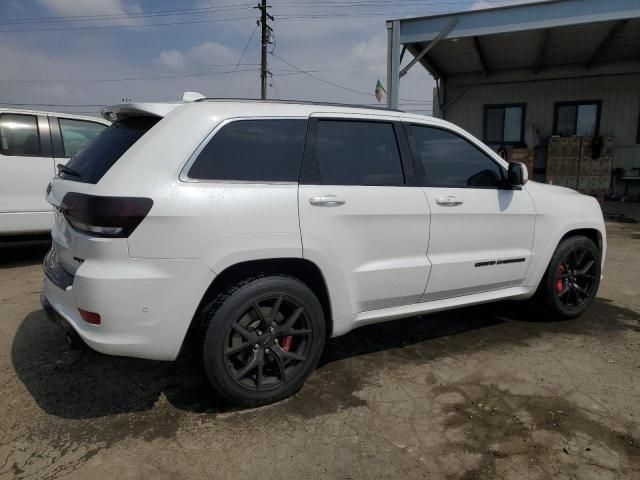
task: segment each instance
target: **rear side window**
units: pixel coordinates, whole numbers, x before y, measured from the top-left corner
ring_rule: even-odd
[[[7,156],[41,156],[41,148],[37,122],[37,117],[33,115],[11,114],[2,114],[0,117],[0,153]]]
[[[83,149],[67,163],[68,169],[60,173],[60,177],[68,180],[96,184],[126,151],[161,119],[156,117],[132,117],[117,122],[105,129],[98,135]]]
[[[188,176],[193,179],[263,182],[297,182],[304,146],[307,120],[283,119],[266,119],[264,120],[245,120],[235,121],[223,126],[212,138],[200,153],[189,171]]]
[[[502,168],[483,152],[465,139],[454,133],[443,129],[423,126],[412,125],[410,139],[414,150],[423,167],[426,179],[426,187],[489,188],[499,188],[503,177]]]
[[[71,119],[59,118],[59,123],[63,142],[64,154],[67,157],[73,157],[90,141],[105,129],[105,125],[94,122]]]
[[[393,124],[384,122],[328,120],[318,120],[315,143],[315,156],[320,184],[331,185],[362,185],[369,186],[404,185],[404,178],[398,145]]]

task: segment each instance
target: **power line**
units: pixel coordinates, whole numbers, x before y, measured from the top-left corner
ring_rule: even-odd
[[[277,58],[281,61],[292,67],[302,74],[306,75],[317,80],[335,87],[350,92],[368,96],[369,97],[374,95],[370,92],[366,92],[350,88],[325,79],[311,73],[300,68],[276,54],[271,52],[272,55]],[[406,101],[423,102],[418,99],[401,99],[400,100]]]
[[[94,79],[71,79],[49,80],[19,79],[0,79],[0,82],[11,83],[26,83],[43,84],[47,83],[60,84],[102,83],[132,81],[155,80],[209,76],[226,74],[238,72],[244,72],[257,71],[257,68],[248,68],[246,69],[221,71],[186,73],[171,75],[148,76],[140,77],[118,78]]]
[[[131,28],[152,27],[197,24],[217,22],[234,21],[252,19],[255,17],[247,16],[245,17],[238,17],[215,19],[194,20],[188,21],[160,23],[132,25],[101,25],[85,27],[56,27],[40,29],[18,29],[0,30],[0,33],[40,32],[55,31],[95,30],[97,29],[101,30],[110,29]]]
[[[155,10],[143,12],[111,13],[84,15],[36,17],[27,17],[11,19],[0,23],[0,25],[29,24],[52,22],[72,22],[81,21],[114,20],[160,16],[169,16],[192,15],[204,13],[240,10],[251,7],[252,3],[243,3],[241,4],[226,4],[209,7],[175,9]],[[475,4],[476,0],[447,1],[437,0],[408,0],[402,3],[395,0],[319,0],[321,1],[290,3],[276,3],[276,7],[299,8],[346,8],[400,6],[430,6]],[[510,0],[483,0],[483,3],[497,3],[504,4]]]
[[[214,7],[134,13],[126,14],[106,14],[102,15],[69,17],[43,17],[29,21],[22,19],[1,23],[0,25],[27,25],[31,23],[50,22],[85,21],[104,21],[165,16],[192,15],[202,13],[215,13],[219,11],[241,10],[249,8],[248,3],[227,8]],[[40,28],[2,29],[0,33],[41,32],[58,31],[93,30],[152,27],[198,24],[216,22],[237,21],[250,19],[253,17],[229,17],[220,18],[179,21],[160,23],[143,23],[131,25],[96,25],[85,27],[64,27],[64,26]],[[324,19],[348,17],[367,17],[421,15],[448,12],[441,10],[421,10],[414,12],[405,12],[354,13],[346,12],[337,14],[331,13],[303,14],[285,14],[277,17],[283,20],[308,19]],[[343,5],[326,1],[323,6],[318,3],[301,5],[297,4],[281,4],[289,8],[314,8],[324,6],[332,10],[337,7],[372,7],[383,8],[389,6],[403,6],[394,2],[385,4],[368,1]],[[472,5],[476,2],[470,0],[459,2],[439,2],[404,4],[408,6]],[[484,2],[504,4],[506,0],[483,0]]]
[[[220,5],[213,7],[207,7],[180,9],[156,10],[144,12],[136,12],[105,14],[82,15],[70,16],[59,16],[18,18],[0,22],[0,25],[15,25],[26,24],[49,23],[72,22],[77,22],[105,20],[105,21],[138,18],[143,18],[159,16],[171,16],[192,15],[204,13],[211,13],[246,9],[252,6],[249,2],[244,4],[228,5]]]
[[[239,66],[252,40],[259,25],[257,22],[256,25],[253,30],[234,68],[226,84],[224,92],[225,90],[225,94],[226,92],[236,71],[238,70],[238,66]]]

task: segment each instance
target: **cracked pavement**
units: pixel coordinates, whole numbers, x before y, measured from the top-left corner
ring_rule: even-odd
[[[47,321],[38,304],[42,280],[40,261],[47,247],[40,244],[0,249],[0,479],[76,479],[289,478],[363,479],[367,478],[492,479],[607,479],[640,478],[640,242],[631,237],[636,225],[608,223],[609,249],[604,280],[595,303],[580,320],[547,322],[543,313],[527,303],[500,303],[365,327],[329,342],[320,365],[299,394],[275,405],[249,410],[233,410],[212,397],[199,371],[188,358],[168,363],[109,357],[89,352],[71,367],[55,367],[66,346],[62,330]]]

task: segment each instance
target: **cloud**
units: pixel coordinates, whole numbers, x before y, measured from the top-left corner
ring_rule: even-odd
[[[119,17],[109,20],[109,24],[118,25],[135,25],[136,21],[128,16],[130,13],[138,13],[142,11],[141,7],[137,3],[129,2],[125,2],[125,0],[39,0],[40,3],[57,16],[73,16],[96,15],[113,15]]]
[[[174,72],[199,71],[210,71],[212,66],[219,65],[235,65],[238,61],[240,52],[219,43],[209,41],[197,45],[186,51],[182,51],[174,49],[163,51],[159,54],[155,62],[159,66],[164,67]]]

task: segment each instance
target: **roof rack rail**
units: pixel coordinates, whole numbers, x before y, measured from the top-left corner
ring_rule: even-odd
[[[329,106],[345,107],[367,109],[389,111],[406,113],[404,110],[396,109],[391,109],[381,106],[375,106],[354,104],[350,104],[330,102],[323,102],[302,100],[288,99],[284,100],[272,99],[233,98],[227,98],[205,97],[194,100],[194,102],[250,102],[269,103],[292,104],[308,105]]]

